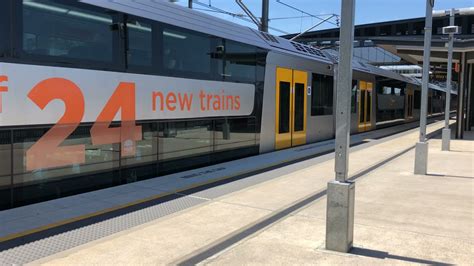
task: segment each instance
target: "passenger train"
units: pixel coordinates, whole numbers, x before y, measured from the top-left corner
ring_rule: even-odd
[[[334,69],[338,59],[336,54],[298,43],[226,21],[164,1],[154,0],[2,0],[0,7],[0,210],[159,176],[231,160],[334,138],[335,79]],[[420,108],[420,81],[366,64],[354,61],[351,133],[364,132],[378,128],[418,120]],[[441,114],[444,109],[444,90],[433,85],[430,89],[429,114]]]

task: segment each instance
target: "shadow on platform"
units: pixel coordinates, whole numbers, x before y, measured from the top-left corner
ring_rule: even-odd
[[[425,175],[430,176],[442,177],[451,178],[461,178],[470,179],[474,179],[474,177],[464,176],[451,175],[437,174],[432,173],[428,173]]]
[[[434,265],[452,265],[454,264],[443,263],[443,262],[427,260],[396,255],[393,255],[388,252],[381,251],[369,249],[355,247],[351,249],[350,253],[356,255],[374,258],[381,259],[389,259],[400,260],[400,261],[416,263]]]

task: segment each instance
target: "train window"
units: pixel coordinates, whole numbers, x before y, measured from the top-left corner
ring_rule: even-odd
[[[361,90],[360,105],[360,114],[362,115],[359,115],[359,123],[364,123],[365,121],[364,113],[366,110],[366,102],[367,102],[365,90]]]
[[[305,88],[304,84],[299,83],[295,83],[295,105],[294,107],[295,111],[294,118],[295,116],[294,123],[294,131],[300,131],[304,130],[304,115],[305,109],[304,100],[306,96],[305,92]]]
[[[255,82],[256,75],[257,55],[257,51],[256,47],[251,46],[227,40],[223,40],[222,45],[218,45],[215,52],[217,59],[221,58],[224,60],[218,60],[218,74],[225,80],[242,81]],[[223,54],[223,57],[218,55]]]
[[[4,130],[0,131],[0,158],[2,158],[2,160],[0,160],[0,180],[2,176],[7,176],[9,177],[11,173],[11,156],[10,158],[11,150],[11,134],[10,130]],[[2,186],[3,186],[1,180],[0,183],[0,191]]]
[[[160,157],[160,159],[167,159],[192,155],[200,153],[206,153],[211,151],[212,137],[211,127],[212,121],[210,120],[197,120],[195,121],[189,121],[163,122],[159,124],[159,142],[158,146]]]
[[[421,107],[421,91],[417,91],[417,89],[414,93],[414,109],[420,109]]]
[[[285,82],[281,81],[280,83],[279,108],[279,133],[287,133],[291,130],[289,130],[290,120],[290,88],[291,86],[289,82]]]
[[[10,193],[11,183],[11,169],[12,165],[11,150],[11,130],[2,130],[0,133],[0,158],[2,158],[0,161],[0,210],[2,210],[11,207],[11,201],[10,203],[11,197]]]
[[[392,89],[391,87],[383,86],[382,90],[382,94],[389,95],[387,94],[392,94]]]
[[[166,71],[171,72],[175,71],[184,72],[195,74],[211,74],[211,53],[210,49],[211,45],[211,39],[207,36],[182,30],[174,29],[165,27],[162,32],[163,46],[163,51],[162,61],[163,67]]]
[[[85,145],[86,154],[85,158],[85,162],[60,167],[50,168],[44,168],[28,171],[26,167],[27,153],[31,146],[39,140],[51,127],[49,126],[25,129],[13,129],[13,183],[14,205],[22,205],[43,200],[64,196],[120,184],[114,171],[118,170],[119,160],[120,144],[114,144],[92,145],[90,135],[90,126],[78,126],[74,131],[67,139],[63,141],[63,145],[68,146],[72,144],[77,145]],[[70,130],[72,125],[63,126],[63,130]]]
[[[79,3],[53,0],[23,0],[23,17],[22,50],[26,55],[39,56],[45,56],[57,58],[65,58],[65,61],[78,60],[112,63],[114,46],[113,17],[97,8],[92,9]]]
[[[126,25],[127,25],[128,41],[127,62],[129,66],[148,67],[152,66],[152,60],[153,56],[152,49],[152,28],[151,24],[139,20],[128,18]]]
[[[393,88],[394,90],[394,94],[398,96],[402,95],[401,94],[401,89],[399,88]]]
[[[371,122],[371,117],[372,105],[371,107],[372,101],[372,91],[367,91],[367,99],[366,116],[366,122]]]
[[[357,80],[353,80],[352,82],[351,99],[351,113],[356,113],[357,99],[357,92],[358,86]]]
[[[225,150],[233,150],[240,148],[247,147],[255,145],[257,136],[256,131],[255,117],[235,118],[230,117],[230,118],[219,119],[215,120],[214,133],[214,141],[215,145],[214,150],[218,151]]]
[[[326,115],[332,115],[333,111],[333,87],[334,81],[332,76],[316,74],[313,74],[312,79],[312,84],[311,107],[311,116]]]
[[[0,57],[1,57],[5,56],[9,45],[8,42],[11,38],[9,32],[10,34],[9,28],[11,24],[10,21],[10,10],[9,6],[10,2],[8,1],[0,1]]]

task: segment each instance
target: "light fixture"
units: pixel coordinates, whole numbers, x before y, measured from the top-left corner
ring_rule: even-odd
[[[183,35],[173,33],[165,31],[163,31],[163,35],[170,37],[171,37],[179,39],[186,39],[187,37]]]

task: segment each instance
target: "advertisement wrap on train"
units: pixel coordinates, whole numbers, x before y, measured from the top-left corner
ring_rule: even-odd
[[[76,114],[77,121],[67,122],[94,122],[105,106],[111,101],[121,100],[110,98],[118,93],[127,99],[126,104],[133,104],[137,116],[133,120],[162,119],[174,119],[204,117],[237,116],[248,115],[252,113],[254,104],[255,86],[251,84],[187,79],[169,77],[122,73],[53,67],[12,64],[1,64],[0,66],[0,76],[4,77],[1,83],[0,93],[2,97],[2,112],[0,118],[0,126],[47,124],[56,124],[62,115],[66,115],[64,111],[69,110]],[[122,120],[117,112],[113,120],[118,121]],[[39,107],[37,101],[42,101],[44,106]],[[128,88],[121,90],[121,85]],[[135,102],[129,100],[134,96]],[[23,78],[27,75],[28,79]]]

